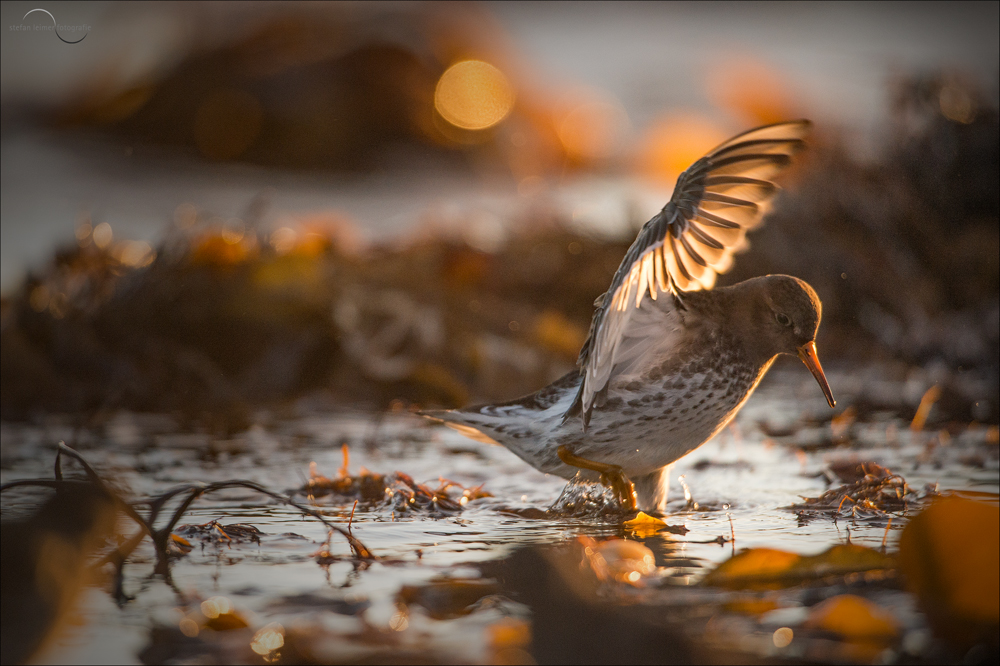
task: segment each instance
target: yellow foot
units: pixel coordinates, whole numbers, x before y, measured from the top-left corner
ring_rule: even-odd
[[[629,512],[637,511],[637,498],[634,485],[624,473],[620,466],[614,465],[613,469],[609,470],[601,475],[601,483],[610,488],[616,493],[624,509]]]
[[[614,491],[624,509],[630,512],[637,510],[637,500],[634,485],[625,474],[621,466],[612,464],[596,462],[582,458],[570,452],[566,446],[560,446],[557,451],[560,460],[570,466],[597,472],[600,474],[600,482]]]

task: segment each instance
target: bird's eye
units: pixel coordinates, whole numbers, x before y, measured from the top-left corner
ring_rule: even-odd
[[[792,323],[789,317],[782,313],[776,313],[775,317],[776,317],[777,322],[781,325],[786,327],[791,326]]]

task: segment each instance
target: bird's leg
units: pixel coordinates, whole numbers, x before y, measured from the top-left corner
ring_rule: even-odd
[[[665,514],[667,498],[669,490],[669,480],[672,464],[644,475],[634,476],[633,480],[640,509],[647,513],[656,513]]]
[[[597,462],[585,459],[574,454],[564,445],[558,447],[557,454],[561,461],[567,465],[600,473],[600,482],[614,491],[617,495],[624,508],[628,511],[635,511],[637,506],[636,492],[633,484],[624,473],[621,466],[612,464]]]

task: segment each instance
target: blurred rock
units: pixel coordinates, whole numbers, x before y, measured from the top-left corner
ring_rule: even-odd
[[[915,593],[934,630],[939,636],[964,652],[978,644],[984,644],[995,657],[1000,646],[1000,530],[1000,517],[996,495],[969,498],[956,495],[941,497],[912,519],[903,532],[899,546],[899,563],[910,590]]]
[[[94,572],[90,569],[94,555],[104,548],[115,532],[115,524],[118,514],[112,498],[95,486],[80,481],[78,485],[69,483],[54,492],[31,490],[45,497],[29,515],[4,519],[0,525],[3,565],[0,569],[0,661],[5,664],[24,663],[36,655],[70,623],[79,621],[73,614],[77,598],[87,584],[94,583]]]
[[[701,663],[707,656],[697,654],[679,630],[664,626],[653,609],[639,605],[621,605],[598,594],[599,582],[591,567],[580,567],[585,557],[582,547],[553,548],[527,547],[517,551],[499,565],[496,574],[502,590],[530,607],[532,614],[530,653],[536,663],[587,663],[678,664]]]
[[[556,132],[567,113],[521,84],[517,61],[499,25],[482,6],[474,4],[307,5],[248,5],[226,21],[226,10],[189,9],[188,21],[234,25],[203,27],[193,36],[187,52],[175,54],[173,61],[159,63],[143,78],[123,88],[114,86],[114,70],[94,77],[72,101],[51,113],[56,126],[94,130],[130,145],[164,147],[211,161],[241,161],[272,166],[347,171],[386,169],[398,160],[469,163],[523,178],[574,165],[588,164],[607,156],[602,152],[583,154]],[[584,130],[602,130],[601,118],[588,122]],[[473,71],[448,77],[457,65]],[[511,138],[517,135],[518,151],[511,150]]]

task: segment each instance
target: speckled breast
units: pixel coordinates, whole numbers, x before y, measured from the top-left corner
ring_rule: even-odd
[[[723,353],[691,359],[667,373],[656,367],[639,379],[612,384],[607,401],[595,410],[587,432],[574,448],[576,454],[592,460],[610,462],[621,466],[629,476],[646,474],[671,463],[706,442],[729,422],[752,392],[767,368],[756,367]]]

